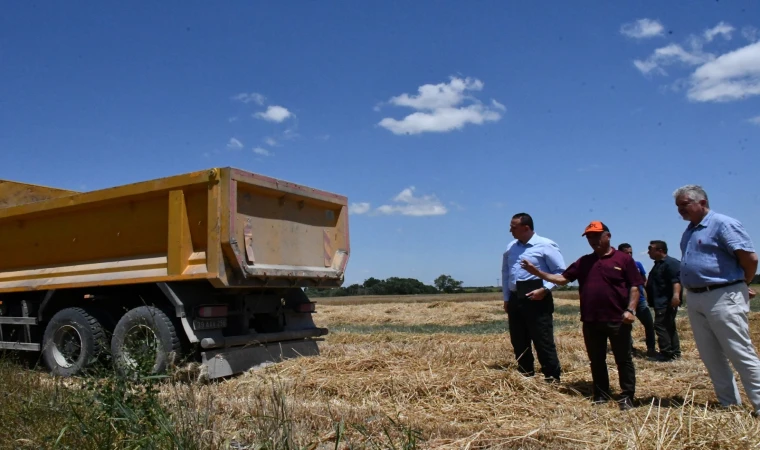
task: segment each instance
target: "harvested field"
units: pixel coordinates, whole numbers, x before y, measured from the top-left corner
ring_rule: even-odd
[[[241,444],[261,442],[262,436],[308,448],[344,448],[414,448],[414,441],[420,448],[638,448],[642,449],[695,448],[747,449],[760,447],[760,421],[751,417],[748,405],[725,411],[716,404],[711,383],[695,349],[685,310],[679,313],[678,323],[683,353],[682,361],[658,364],[637,357],[637,408],[621,413],[614,403],[598,406],[590,405],[591,377],[580,331],[577,300],[556,300],[557,344],[564,373],[561,385],[548,385],[540,378],[525,378],[517,374],[499,294],[468,294],[462,297],[431,296],[424,301],[401,298],[395,303],[371,303],[367,297],[347,305],[344,299],[319,299],[317,324],[331,329],[319,356],[294,360],[207,386],[174,385],[172,392],[194,392],[205,412],[210,413],[209,434],[217,444],[233,439]],[[760,343],[760,314],[751,314],[753,342]],[[608,361],[613,392],[618,390],[617,373],[610,353]],[[636,348],[643,349],[643,328],[637,323],[634,328]]]
[[[314,298],[314,301],[321,305],[352,305],[367,304],[390,303],[420,303],[443,302],[459,303],[468,302],[495,301],[501,301],[503,295],[500,292],[496,293],[475,293],[453,294],[421,295],[408,295],[400,296],[378,295]],[[577,290],[575,291],[561,291],[554,294],[555,298],[576,300],[580,297]]]

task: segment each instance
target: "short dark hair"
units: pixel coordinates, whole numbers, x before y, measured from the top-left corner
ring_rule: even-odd
[[[656,248],[662,250],[666,255],[668,252],[668,248],[666,242],[661,240],[654,240],[650,241],[650,245],[652,245]]]
[[[511,218],[515,219],[519,219],[521,225],[527,225],[533,232],[534,228],[534,223],[532,218],[529,214],[525,213],[517,213]]]
[[[626,243],[621,243],[618,247],[617,249],[620,251],[622,251],[629,248],[632,248],[630,244]]]

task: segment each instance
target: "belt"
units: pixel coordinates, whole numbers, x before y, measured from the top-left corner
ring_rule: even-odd
[[[690,292],[697,293],[701,293],[710,291],[725,287],[734,285],[740,283],[744,283],[743,279],[730,282],[717,284],[696,288],[685,288]]]

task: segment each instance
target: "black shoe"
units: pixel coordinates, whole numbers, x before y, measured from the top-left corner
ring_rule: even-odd
[[[597,405],[605,404],[611,399],[611,395],[609,394],[601,394],[593,396],[592,404]]]
[[[658,354],[658,352],[654,349],[649,349],[646,354],[647,358],[656,358]]]
[[[632,401],[629,397],[625,397],[618,401],[619,407],[621,411],[626,411],[631,409],[635,407],[634,406]]]
[[[546,377],[545,375],[544,380],[545,381],[550,384],[559,384],[559,377]]]
[[[675,358],[673,356],[664,354],[663,353],[659,353],[652,357],[648,358],[648,360],[655,362],[669,362],[674,361]]]

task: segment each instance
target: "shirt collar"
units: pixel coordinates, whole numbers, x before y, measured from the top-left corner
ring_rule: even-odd
[[[601,257],[597,256],[598,259],[604,259],[612,257],[617,251],[614,247],[611,247],[611,252]],[[595,255],[597,254],[595,253],[594,253]]]
[[[532,246],[534,246],[537,242],[539,237],[537,233],[534,232],[533,236],[524,244],[520,241],[518,239],[517,243],[525,247]]]
[[[690,223],[689,226],[690,229],[693,229],[697,227],[706,227],[709,225],[710,221],[714,215],[715,214],[713,210],[710,210],[696,226]]]

